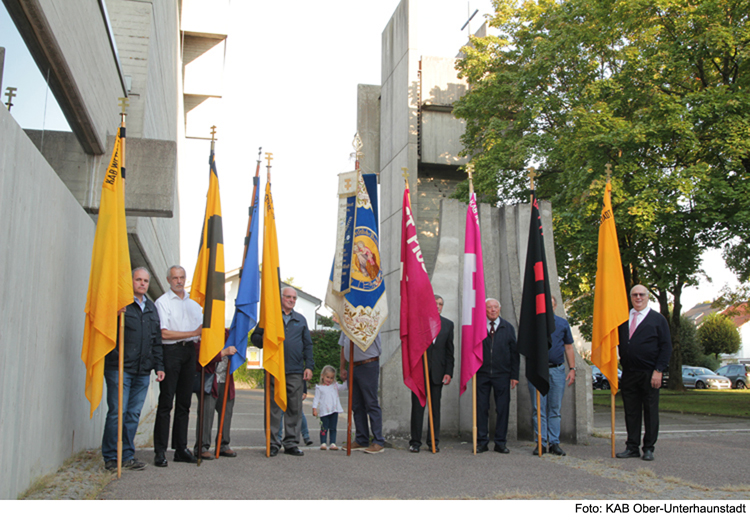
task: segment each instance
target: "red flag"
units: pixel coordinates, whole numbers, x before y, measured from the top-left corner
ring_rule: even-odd
[[[402,346],[402,356],[404,383],[415,393],[423,407],[426,403],[426,394],[423,355],[440,331],[441,321],[417,237],[414,219],[411,212],[408,187],[404,191],[402,214],[401,276],[400,291],[401,298],[400,315],[400,335]]]

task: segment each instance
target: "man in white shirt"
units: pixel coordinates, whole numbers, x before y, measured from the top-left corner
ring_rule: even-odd
[[[161,327],[165,373],[165,378],[160,383],[160,392],[154,429],[155,466],[167,467],[166,453],[169,437],[169,424],[172,407],[175,401],[175,412],[172,430],[172,447],[175,451],[174,461],[194,463],[198,461],[187,447],[187,436],[196,362],[196,342],[199,341],[202,329],[202,309],[198,303],[190,299],[185,290],[186,274],[184,268],[178,265],[170,267],[167,278],[171,289],[156,300],[155,304],[158,310]]]

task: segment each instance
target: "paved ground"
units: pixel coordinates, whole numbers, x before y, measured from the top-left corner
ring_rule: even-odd
[[[173,462],[170,451],[168,468],[154,468],[152,449],[138,450],[137,457],[150,463],[142,472],[123,472],[122,479],[111,482],[98,497],[103,499],[499,499],[746,500],[750,497],[750,478],[747,471],[750,459],[750,421],[676,414],[662,414],[662,426],[654,462],[611,459],[609,439],[593,435],[588,444],[566,445],[567,457],[546,456],[532,457],[533,443],[525,441],[509,443],[511,454],[503,455],[491,451],[474,456],[469,445],[458,440],[443,439],[439,454],[407,452],[407,439],[389,439],[390,447],[377,456],[354,451],[350,458],[343,452],[320,451],[318,445],[304,449],[305,457],[292,457],[282,453],[274,458],[266,458],[262,422],[262,393],[258,390],[239,390],[232,433],[232,445],[239,457],[204,462],[199,466]],[[602,433],[609,433],[609,412],[595,414],[595,430]],[[624,448],[624,428],[621,411],[617,416],[616,434],[618,451]],[[317,434],[308,399],[304,407],[315,441]],[[344,438],[347,425],[339,420],[339,437]],[[144,425],[142,435],[149,437],[151,425]]]

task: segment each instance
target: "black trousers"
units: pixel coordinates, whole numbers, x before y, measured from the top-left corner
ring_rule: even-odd
[[[659,401],[659,388],[651,388],[652,371],[623,371],[620,387],[625,415],[627,434],[627,449],[638,452],[641,441],[641,424],[643,419],[645,430],[642,442],[643,450],[653,450],[658,437],[659,423],[658,405]]]
[[[421,442],[425,415],[428,413],[426,406],[421,406],[418,398],[412,391],[411,398],[411,436],[410,445],[421,446]],[[434,425],[434,432],[436,441],[435,446],[439,446],[440,432],[440,404],[441,400],[442,384],[430,384],[430,394],[432,406],[432,413]],[[427,420],[427,444],[432,447],[429,426],[429,417]]]
[[[172,448],[176,450],[187,449],[189,418],[189,411],[191,403],[194,379],[196,371],[196,353],[194,344],[182,342],[177,344],[164,345],[163,350],[165,377],[160,383],[160,391],[154,429],[154,453],[164,453],[168,448],[170,415],[174,403],[175,407],[174,420],[172,427]]]
[[[497,445],[505,445],[507,440],[510,400],[510,374],[501,374],[491,376],[476,374],[477,392],[477,446],[486,446],[489,441],[489,425],[490,391],[494,394],[496,409],[496,424],[493,442]]]

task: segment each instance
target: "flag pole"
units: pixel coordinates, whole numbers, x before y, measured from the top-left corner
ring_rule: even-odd
[[[271,396],[270,389],[271,379],[269,371],[265,371],[265,421],[266,443],[266,456],[270,458],[270,400]]]
[[[612,385],[610,381],[611,403],[610,401],[611,415],[611,457],[615,459],[615,392],[612,391]],[[611,172],[612,164],[610,163],[605,164],[606,168],[606,184],[610,184],[611,180]]]
[[[122,453],[123,449],[122,438],[123,422],[124,374],[124,311],[119,317],[119,336],[118,359],[118,410],[117,451],[117,477],[121,479],[122,467]],[[121,157],[120,167],[124,186],[125,174],[125,147],[126,125],[126,109],[129,105],[129,101],[127,97],[118,98],[121,109],[121,120],[120,129],[115,141],[120,141]]]
[[[542,455],[542,446],[541,423],[541,395],[538,389],[536,389],[537,425],[537,440],[538,456],[541,457]],[[532,207],[533,209],[534,191],[534,176],[536,175],[534,167],[530,167],[528,171],[529,171],[530,184],[531,193]]]
[[[349,361],[348,366],[349,367],[348,374],[348,401],[347,424],[347,456],[351,456],[351,449],[352,441],[351,437],[352,427],[353,385],[353,372],[354,368],[353,357],[353,351],[354,345],[350,339]],[[343,346],[342,348],[342,354],[343,352]]]
[[[242,266],[240,270],[240,279],[241,279],[244,268],[247,255],[251,232],[252,218],[252,213],[255,206],[255,201],[256,191],[259,185],[259,173],[261,165],[261,161],[262,147],[260,147],[258,157],[255,176],[253,179],[253,188],[249,213],[248,225],[247,225]],[[223,427],[225,421],[226,407],[230,384],[233,380],[233,374],[229,372],[229,366],[228,366],[223,398],[222,407],[216,446],[216,458],[220,458],[220,448],[222,439]]]
[[[477,404],[476,381],[476,372],[472,377],[472,438],[473,454],[477,455],[477,437],[478,433],[477,428]],[[469,183],[469,193],[470,197],[474,194],[473,177],[473,165],[469,164],[467,168]]]
[[[198,422],[197,444],[198,448],[198,453],[196,454],[197,462],[197,466],[201,466],[202,459],[201,455],[203,451],[202,449],[203,443],[203,425],[205,410],[204,396],[205,390],[204,391],[205,377],[205,366],[201,365],[201,375],[200,392]],[[216,126],[211,126],[211,143],[210,150],[213,154],[215,147],[215,142]]]
[[[431,448],[432,454],[436,453],[436,448],[434,428],[433,410],[431,400],[431,393],[429,379],[427,352],[425,351],[423,354],[424,363],[425,379],[426,394],[429,418],[430,432],[430,438],[432,439]]]

